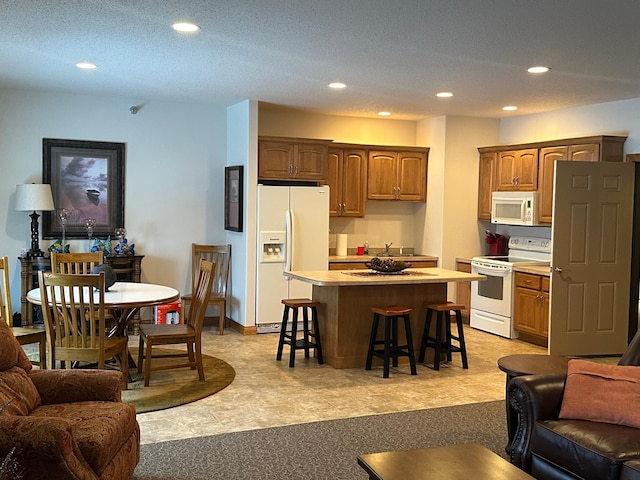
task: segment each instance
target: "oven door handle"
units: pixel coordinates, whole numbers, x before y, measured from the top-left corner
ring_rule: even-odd
[[[500,268],[496,269],[489,267],[473,265],[472,269],[473,273],[483,275],[492,276],[496,277],[497,276],[504,277],[509,276],[510,270],[502,269]]]

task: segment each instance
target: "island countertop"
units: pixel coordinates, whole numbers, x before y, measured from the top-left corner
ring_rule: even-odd
[[[318,286],[352,286],[391,285],[439,283],[484,280],[486,276],[433,267],[435,268],[409,268],[398,274],[381,274],[372,272],[368,270],[357,271],[351,270],[309,271],[296,271],[284,272],[285,276]]]

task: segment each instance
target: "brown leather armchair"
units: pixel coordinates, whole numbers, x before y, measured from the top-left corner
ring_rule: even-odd
[[[518,424],[515,437],[508,447],[511,462],[537,479],[626,480],[640,479],[640,429],[620,425],[584,420],[559,419],[566,378],[564,374],[522,376],[514,378],[508,383],[507,392],[509,404],[518,412]],[[628,408],[637,408],[636,404]]]
[[[70,479],[130,479],[139,460],[140,434],[134,407],[121,401],[121,372],[98,370],[32,370],[31,364],[5,321],[0,317],[0,405],[10,402],[0,417],[0,461],[11,454],[14,470],[20,474],[18,478],[55,480]]]

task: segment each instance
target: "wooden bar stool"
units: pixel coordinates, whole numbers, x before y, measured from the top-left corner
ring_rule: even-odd
[[[370,339],[366,363],[366,370],[371,370],[373,356],[380,357],[383,361],[383,378],[389,378],[389,363],[392,358],[394,368],[398,366],[398,357],[403,356],[409,357],[410,366],[412,375],[417,375],[410,321],[410,315],[413,309],[400,306],[388,306],[384,307],[372,307],[373,317]],[[407,343],[404,345],[398,345],[398,321],[401,317],[404,321],[405,334]],[[380,317],[384,317],[384,338],[381,340],[377,340],[377,334]],[[383,349],[374,349],[378,345],[383,345]]]
[[[276,360],[281,360],[283,348],[285,344],[290,345],[289,367],[293,369],[295,362],[295,354],[296,350],[304,350],[305,354],[305,358],[310,358],[310,348],[315,349],[315,353],[319,364],[323,364],[323,359],[318,321],[317,307],[322,304],[303,297],[302,299],[284,299],[280,301],[284,305],[284,309],[280,331]],[[298,320],[298,313],[300,308],[302,308],[303,314],[303,334],[302,338],[297,338]],[[291,331],[287,334],[287,327],[290,310],[293,310]],[[310,328],[309,321],[308,310],[311,310],[312,316],[312,329]]]
[[[446,353],[447,362],[452,360],[452,353],[457,352],[461,353],[463,369],[467,369],[468,367],[461,312],[465,306],[451,302],[436,304],[427,304],[426,320],[422,338],[418,362],[424,363],[426,348],[434,348],[434,361],[433,370],[439,370],[440,360],[440,355]],[[457,331],[457,336],[452,335],[450,311],[455,311]],[[437,313],[435,338],[430,336],[431,321],[433,312]],[[457,340],[458,346],[452,344],[452,340]]]

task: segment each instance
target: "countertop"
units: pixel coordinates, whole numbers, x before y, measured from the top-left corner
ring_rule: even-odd
[[[471,263],[473,257],[456,257],[455,260],[456,262],[465,263]]]
[[[347,255],[345,256],[329,255],[329,263],[347,263],[368,262],[377,255]],[[392,260],[409,262],[414,261],[438,261],[438,257],[427,255],[407,255],[403,256],[395,253],[393,257],[387,257],[381,256],[378,258],[392,258]]]
[[[369,285],[390,285],[459,282],[464,281],[484,280],[486,276],[438,268],[408,268],[400,274],[389,275],[372,273],[367,270],[358,271],[350,270],[304,271],[283,272],[285,276],[318,286],[346,286]]]
[[[541,275],[549,277],[550,275],[550,265],[514,265],[513,271],[515,272],[528,273],[532,274]]]

